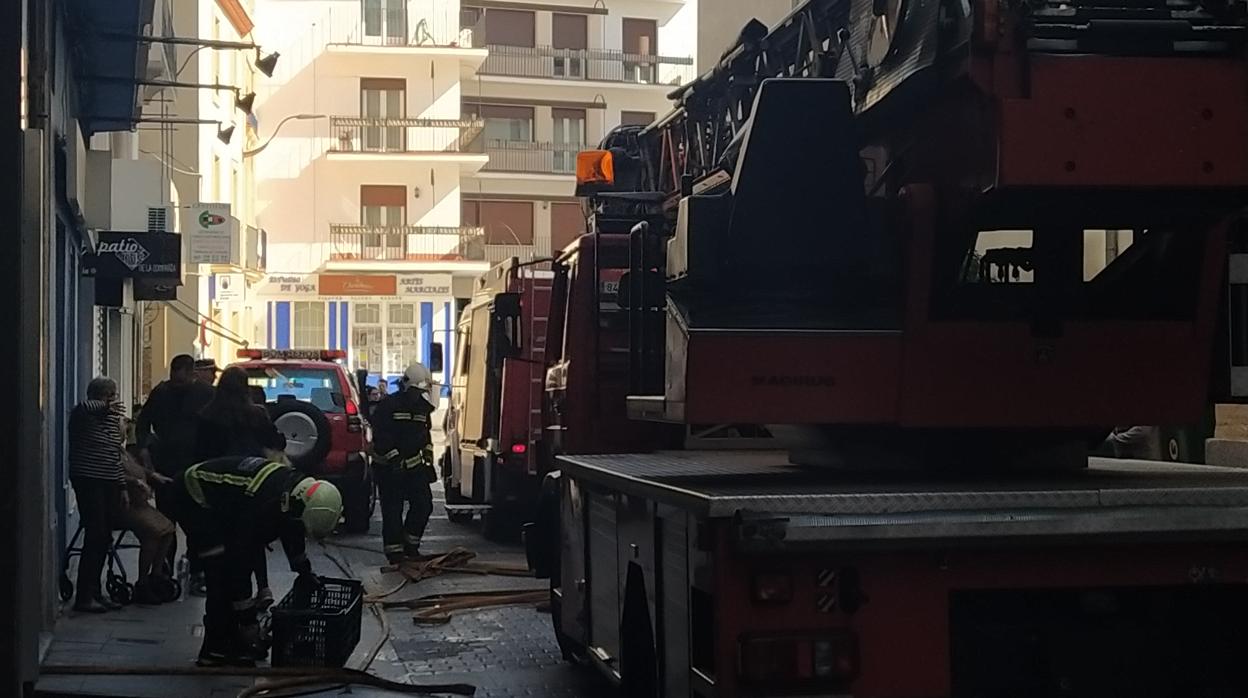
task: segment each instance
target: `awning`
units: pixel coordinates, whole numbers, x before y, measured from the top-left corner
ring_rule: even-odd
[[[141,111],[140,91],[136,81],[145,77],[149,45],[130,38],[146,33],[153,20],[154,0],[69,0],[70,16],[76,33],[78,72],[84,76],[78,80],[80,126],[86,136],[99,132],[131,130],[138,121]]]

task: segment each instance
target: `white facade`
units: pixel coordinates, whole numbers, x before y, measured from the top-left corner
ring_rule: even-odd
[[[487,268],[479,228],[461,224],[461,179],[486,164],[487,156],[470,148],[482,125],[462,114],[461,75],[480,67],[486,56],[459,27],[459,3],[454,0],[355,0],[317,1],[259,0],[256,10],[257,36],[283,54],[276,74],[259,86],[256,106],[262,150],[254,156],[258,187],[256,203],[260,224],[267,233],[267,277],[253,306],[255,344],[281,348],[346,348],[352,366],[393,377],[411,360],[427,360],[432,343],[443,343],[447,357],[457,286],[465,288]]]
[[[490,56],[474,76],[465,72],[464,111],[480,115],[486,123],[482,146],[490,162],[464,182],[465,216],[485,228],[487,258],[494,263],[512,256],[540,258],[558,251],[584,229],[584,221],[574,197],[576,152],[596,146],[611,129],[623,123],[647,123],[671,109],[666,93],[695,76],[697,0],[620,0],[606,3],[589,0],[568,0],[538,4],[507,0],[474,4],[465,0],[464,22],[478,44],[486,46]]]

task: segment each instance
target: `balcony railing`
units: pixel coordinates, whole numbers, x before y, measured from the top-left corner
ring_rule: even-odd
[[[554,79],[574,81],[592,81],[660,85],[679,85],[690,81],[695,77],[692,57],[659,56],[598,49],[557,49],[550,47],[521,47],[491,44],[486,47],[489,54],[478,73],[485,75]]]
[[[487,171],[571,175],[575,175],[577,153],[587,147],[580,144],[561,144],[489,139],[485,141],[484,148],[490,159],[483,169]]]
[[[392,14],[386,13],[381,21],[360,22],[358,13],[352,13],[352,21],[338,21],[340,13],[335,13],[331,10],[324,32],[325,43],[352,46],[422,47],[429,48],[480,48],[479,42],[473,39],[484,35],[469,28],[462,28],[457,17],[418,17],[404,12]]]
[[[551,247],[550,238],[535,238],[535,244],[528,245],[516,244],[484,244],[484,250],[485,260],[493,265],[514,257],[519,259],[523,262],[541,258],[547,258],[551,256]]]
[[[484,129],[484,122],[480,120],[399,119],[364,117],[333,117],[330,122],[333,133],[332,151],[346,153],[376,152],[381,153],[450,153],[471,152],[470,147]]]
[[[352,225],[330,225],[331,260],[385,261],[484,260],[484,229],[480,227],[382,226]]]

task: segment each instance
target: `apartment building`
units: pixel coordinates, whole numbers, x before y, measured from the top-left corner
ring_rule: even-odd
[[[484,122],[480,146],[490,161],[464,181],[463,219],[484,228],[487,256],[492,263],[510,257],[541,258],[563,248],[585,229],[579,203],[573,198],[576,152],[597,144],[609,130],[621,124],[646,124],[669,109],[668,91],[694,77],[694,3],[669,0],[631,0],[605,3],[586,0],[563,0],[554,5],[504,0],[464,2],[464,25],[490,54],[475,75],[465,75],[463,109]]]
[[[427,360],[435,343],[442,345],[449,366],[457,298],[470,297],[472,281],[488,268],[481,227],[461,219],[461,179],[485,166],[488,155],[472,148],[484,129],[481,120],[462,111],[461,79],[481,66],[487,55],[460,26],[459,0],[257,0],[257,35],[282,52],[281,64],[271,83],[260,86],[256,105],[263,150],[255,155],[259,219],[267,234],[267,275],[256,296],[256,344],[277,348],[326,348],[347,350],[352,367],[368,369],[373,376],[398,376],[411,360]]]

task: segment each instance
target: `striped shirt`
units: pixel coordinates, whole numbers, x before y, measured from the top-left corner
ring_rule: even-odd
[[[107,402],[89,399],[77,405],[71,413],[69,423],[69,458],[71,478],[83,478],[114,481],[125,484],[125,474],[122,456],[123,443],[119,410]]]

